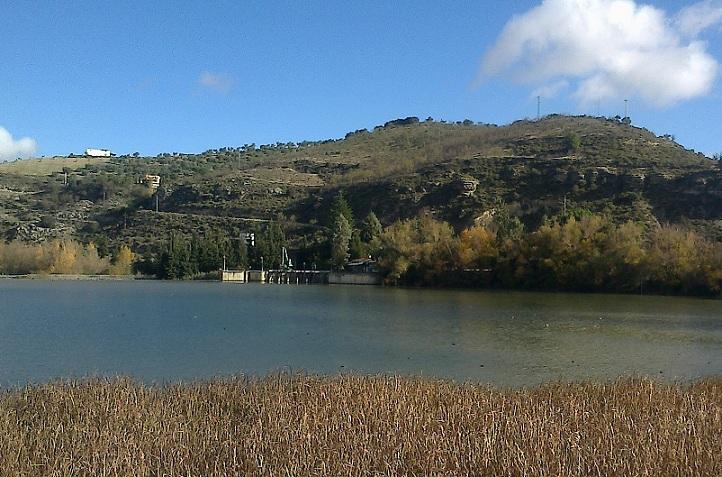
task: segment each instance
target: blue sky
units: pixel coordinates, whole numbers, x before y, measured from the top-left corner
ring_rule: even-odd
[[[13,1],[0,6],[0,129],[19,150],[41,155],[80,153],[87,147],[107,147],[119,153],[197,152],[217,147],[340,137],[346,132],[411,115],[450,120],[466,119],[502,124],[536,115],[535,91],[544,91],[543,113],[621,115],[625,96],[629,98],[633,122],[660,134],[671,133],[684,145],[709,154],[722,151],[722,92],[717,67],[722,55],[721,2],[704,0],[684,23],[676,13],[695,2],[623,2],[633,6],[652,5],[663,17],[632,12],[620,29],[631,38],[610,49],[599,37],[590,38],[581,50],[565,36],[564,18],[574,18],[581,1],[583,10],[596,12],[591,21],[607,15],[612,23],[625,12],[611,10],[612,0],[548,0],[541,10],[541,1],[474,2],[398,1],[181,2],[177,1]],[[501,34],[513,15],[527,15],[510,37]],[[521,30],[536,47],[521,53],[514,42]],[[563,24],[541,31],[551,12]],[[23,136],[35,140],[36,148],[16,146]],[[678,40],[679,48],[667,55],[670,34]],[[609,67],[610,59],[627,57],[632,62]],[[607,56],[594,59],[601,47]],[[494,51],[503,61],[489,59]]]

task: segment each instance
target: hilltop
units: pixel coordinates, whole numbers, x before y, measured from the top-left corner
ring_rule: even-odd
[[[124,242],[141,251],[174,232],[185,235],[235,234],[271,220],[281,223],[292,240],[310,240],[325,229],[329,204],[342,189],[358,218],[373,210],[385,224],[425,212],[450,223],[459,230],[503,207],[532,230],[547,217],[578,210],[605,213],[618,221],[634,220],[645,224],[682,223],[715,240],[722,240],[722,175],[719,162],[684,148],[667,135],[659,136],[615,119],[553,115],[538,121],[520,121],[504,126],[465,122],[451,123],[413,118],[392,121],[371,130],[362,129],[335,140],[221,148],[198,154],[168,153],[152,157],[126,156],[90,161],[67,157],[0,164],[0,237],[30,241],[69,236],[111,247]],[[141,180],[148,173],[163,177],[157,200],[159,213],[155,213],[156,196]]]

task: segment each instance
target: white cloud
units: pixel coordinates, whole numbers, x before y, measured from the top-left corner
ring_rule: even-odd
[[[700,34],[701,32],[714,25],[722,22],[722,0],[705,0],[680,10],[676,17],[675,22],[677,29],[682,33],[689,36],[694,37]]]
[[[574,96],[584,104],[604,99],[618,99],[637,96],[654,105],[662,106],[701,96],[710,92],[719,70],[719,64],[706,50],[706,44],[696,39],[697,34],[714,23],[705,23],[699,20],[701,13],[715,6],[717,2],[706,1],[684,9],[674,21],[662,10],[630,0],[544,0],[540,5],[509,21],[495,43],[486,53],[481,72],[483,78],[507,73],[517,81],[540,88],[561,89],[555,86],[567,81],[575,88]]]
[[[0,128],[0,162],[10,161],[19,158],[26,158],[32,156],[35,152],[37,148],[36,140],[26,137],[15,140],[9,132],[1,126]]]
[[[226,94],[232,89],[235,82],[231,76],[223,73],[216,73],[205,71],[200,74],[198,82],[201,86],[219,93]]]

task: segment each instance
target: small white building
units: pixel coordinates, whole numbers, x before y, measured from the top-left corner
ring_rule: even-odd
[[[110,150],[106,149],[99,149],[89,148],[85,150],[85,155],[91,157],[111,157],[113,154]]]
[[[143,179],[142,182],[143,183],[153,190],[157,190],[160,186],[161,182],[161,176],[157,175],[146,174]]]

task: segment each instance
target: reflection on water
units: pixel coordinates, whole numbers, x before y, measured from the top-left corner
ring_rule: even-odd
[[[15,385],[61,377],[127,374],[146,381],[173,381],[241,373],[265,373],[283,368],[318,373],[348,372],[417,374],[489,382],[502,385],[526,385],[554,379],[606,378],[642,374],[673,379],[689,379],[722,373],[722,301],[681,298],[501,292],[414,290],[361,287],[265,285],[235,285],[214,283],[128,282],[57,282],[0,280],[0,385]]]

